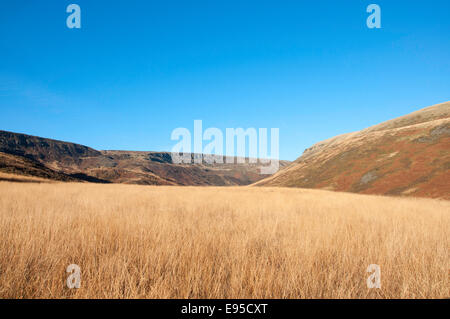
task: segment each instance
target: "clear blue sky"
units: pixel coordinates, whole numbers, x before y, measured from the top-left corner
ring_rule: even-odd
[[[367,1],[262,1],[229,0],[187,1],[137,1],[65,0],[45,1],[4,0],[0,4],[0,129],[81,143],[99,149],[170,150],[176,142],[170,140],[171,131],[178,127],[192,128],[194,119],[203,119],[203,126],[222,128],[275,127],[280,129],[280,158],[294,160],[311,144],[335,135],[357,130],[413,111],[426,106],[450,100],[450,1],[373,0]],[[66,7],[71,3],[78,3],[82,10],[82,28],[74,31],[66,27]],[[368,29],[366,25],[366,7],[371,3],[379,4],[382,11],[382,29]]]

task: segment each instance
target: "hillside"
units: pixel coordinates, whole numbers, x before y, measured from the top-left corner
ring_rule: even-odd
[[[341,135],[318,143],[309,148],[296,160],[291,165],[271,176],[254,184],[260,186],[280,186],[314,188],[369,194],[403,195],[450,199],[450,123],[450,102],[444,102],[368,128],[357,132]]]
[[[14,175],[32,176],[47,179],[61,181],[79,181],[81,180],[76,178],[50,169],[38,162],[27,158],[0,152],[0,172],[13,174]],[[0,176],[0,180],[5,180],[7,179]]]
[[[213,185],[217,186],[232,185],[246,185],[256,182],[265,176],[259,173],[259,164],[251,164],[247,162],[242,164],[172,164],[171,154],[167,152],[106,151],[99,151],[82,145],[22,134],[3,131],[0,131],[0,171],[4,172],[64,181],[84,181],[106,183],[121,183],[151,185]],[[286,166],[289,162],[280,160],[280,167]]]

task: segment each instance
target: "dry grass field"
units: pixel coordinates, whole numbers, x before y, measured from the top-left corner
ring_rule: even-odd
[[[449,297],[450,201],[360,195],[314,190],[250,187],[188,187],[117,185],[101,185],[82,183],[20,183],[5,181],[0,183],[0,298],[442,298]],[[81,289],[69,289],[66,285],[66,267],[73,263],[81,266]],[[366,281],[370,274],[365,271],[370,263],[381,266],[381,289],[367,289]]]

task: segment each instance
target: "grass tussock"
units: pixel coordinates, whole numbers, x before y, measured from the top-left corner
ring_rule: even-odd
[[[424,199],[380,197],[297,189],[236,187],[225,188],[187,187],[158,187],[123,185],[104,185],[65,183],[22,183],[0,182],[0,298],[445,298],[449,295],[450,202]],[[66,268],[70,263],[81,266],[81,289],[68,289],[66,285]],[[381,266],[381,289],[367,289],[366,281],[370,274],[365,271],[370,263]]]

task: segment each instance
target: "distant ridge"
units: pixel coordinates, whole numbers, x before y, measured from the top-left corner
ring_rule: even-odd
[[[337,136],[318,143],[305,150],[302,156],[293,162],[286,168],[271,176],[254,184],[258,186],[278,186],[314,188],[369,194],[415,196],[450,199],[450,102],[447,102],[431,106],[401,117],[387,121],[360,131]]]
[[[240,164],[173,164],[170,152],[100,151],[83,145],[5,131],[0,131],[0,171],[10,173],[39,177],[62,181],[81,181],[101,183],[122,183],[152,185],[209,185],[213,186],[238,185],[248,185],[257,181],[266,176],[259,173],[259,164],[244,163]],[[280,160],[280,167],[286,166],[289,162]]]

